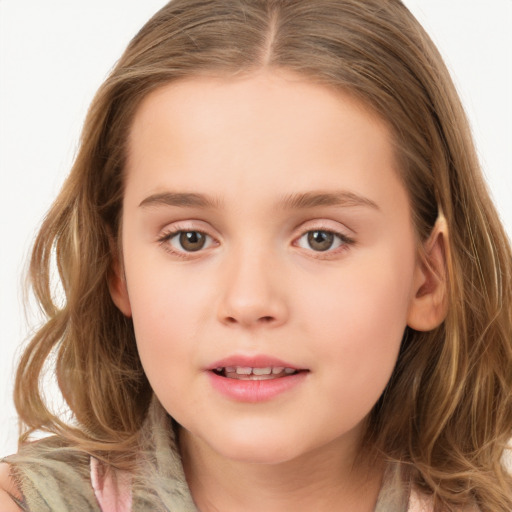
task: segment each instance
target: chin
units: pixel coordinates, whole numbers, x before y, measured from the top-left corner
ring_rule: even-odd
[[[223,458],[242,463],[275,465],[293,460],[307,452],[308,448],[300,444],[299,440],[290,435],[281,435],[277,432],[269,430],[256,432],[248,430],[243,431],[227,432],[221,436],[216,436],[212,439],[203,439],[209,446]]]

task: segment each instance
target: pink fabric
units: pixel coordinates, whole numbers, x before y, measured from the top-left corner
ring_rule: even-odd
[[[433,501],[431,497],[419,494],[413,489],[411,493],[409,501],[408,512],[433,512]]]
[[[91,456],[90,460],[91,474],[91,481],[94,492],[99,505],[102,512],[131,512],[132,505],[131,484],[131,478],[128,473],[120,471],[115,472],[115,477],[113,471],[105,471],[105,467],[95,458]]]

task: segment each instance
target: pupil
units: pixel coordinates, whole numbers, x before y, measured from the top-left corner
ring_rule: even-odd
[[[199,250],[204,246],[205,242],[205,236],[199,232],[194,231],[190,232],[182,232],[180,235],[180,243],[184,250],[192,252]]]
[[[328,250],[332,246],[334,239],[334,234],[329,232],[323,231],[313,231],[308,234],[308,242],[311,248],[317,251],[324,251]]]

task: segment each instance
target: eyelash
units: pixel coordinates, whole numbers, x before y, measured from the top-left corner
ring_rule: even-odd
[[[325,227],[318,226],[312,229],[307,230],[294,240],[293,245],[298,246],[299,241],[311,233],[317,232],[332,235],[338,240],[339,244],[335,249],[328,248],[324,251],[316,251],[313,249],[303,249],[315,254],[315,257],[322,259],[327,259],[347,250],[349,246],[355,245],[355,240],[344,234]],[[190,259],[196,253],[201,253],[205,249],[201,248],[196,251],[177,250],[171,247],[169,242],[175,237],[184,233],[197,233],[212,241],[216,242],[214,238],[203,231],[195,229],[177,227],[177,229],[166,231],[157,239],[158,242],[166,252],[184,259]]]
[[[175,256],[185,259],[190,259],[196,252],[201,254],[203,247],[197,251],[176,250],[172,247],[169,242],[175,237],[183,233],[197,233],[207,238],[207,239],[214,240],[212,237],[203,231],[195,229],[185,228],[181,228],[179,227],[173,230],[163,232],[161,236],[158,237],[157,241],[165,251]]]
[[[294,241],[294,245],[298,246],[299,241],[311,233],[322,233],[332,235],[339,241],[339,245],[333,249],[330,247],[324,251],[316,251],[312,249],[303,249],[314,253],[316,258],[323,259],[329,259],[330,257],[334,257],[347,250],[351,246],[355,245],[355,240],[352,238],[342,233],[335,231],[331,228],[317,226],[312,229],[307,230]]]

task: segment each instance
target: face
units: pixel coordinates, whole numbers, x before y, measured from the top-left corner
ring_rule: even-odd
[[[122,224],[124,281],[112,294],[121,311],[133,318],[139,354],[151,386],[166,410],[186,429],[187,435],[218,455],[230,459],[266,463],[283,462],[331,445],[354,446],[363,429],[364,421],[390,379],[418,285],[415,240],[407,194],[397,174],[390,133],[385,124],[349,97],[307,82],[291,74],[273,72],[240,79],[195,78],[170,84],[151,93],[141,104],[131,128]]]

